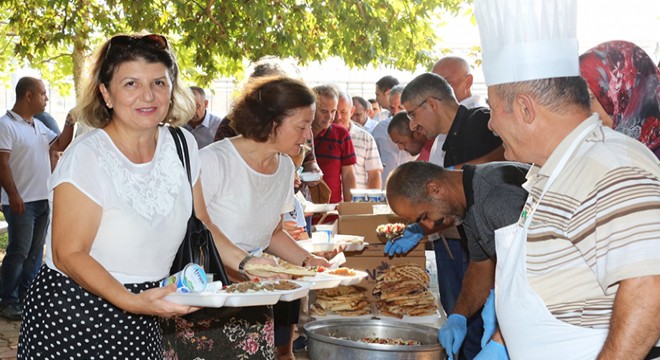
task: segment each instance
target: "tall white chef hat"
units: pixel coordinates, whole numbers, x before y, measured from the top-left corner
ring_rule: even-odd
[[[475,13],[479,29],[483,54],[483,68],[486,84],[491,85],[539,79],[570,76],[579,76],[578,44],[576,39],[577,7],[576,0],[475,0]]]

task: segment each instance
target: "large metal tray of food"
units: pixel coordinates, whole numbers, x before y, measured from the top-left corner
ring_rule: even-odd
[[[437,339],[437,329],[428,326],[384,320],[350,319],[335,319],[314,321],[304,324],[304,331],[308,338],[308,354],[311,359],[355,359],[388,360],[412,359],[417,360],[446,359],[445,354]]]

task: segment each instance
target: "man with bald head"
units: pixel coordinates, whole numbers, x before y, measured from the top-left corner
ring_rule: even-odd
[[[482,101],[481,97],[477,95],[472,95],[473,76],[471,73],[471,69],[467,61],[463,58],[456,56],[447,56],[437,61],[433,67],[432,72],[443,77],[449,84],[453,90],[456,98],[460,104],[469,108],[486,106],[486,103]]]
[[[51,169],[49,151],[63,151],[72,140],[75,120],[67,118],[64,129],[59,136],[39,121],[34,121],[34,115],[45,111],[48,98],[45,86],[41,80],[30,77],[24,77],[19,80],[16,86],[16,102],[12,109],[0,118],[0,185],[2,189],[2,207],[8,226],[8,242],[7,253],[2,263],[0,291],[1,305],[0,315],[11,320],[20,319],[22,312],[22,301],[30,285],[41,267],[45,236],[49,221],[49,212],[47,180]]]

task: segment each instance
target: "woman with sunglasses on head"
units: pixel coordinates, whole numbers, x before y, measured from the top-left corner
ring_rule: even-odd
[[[196,142],[190,133],[184,131],[190,154],[191,172],[194,185],[192,192],[186,173],[178,157],[173,138],[165,123],[176,126],[189,120],[196,109],[192,94],[179,83],[176,59],[163,35],[118,35],[105,42],[97,52],[74,113],[76,118],[95,129],[76,140],[64,154],[48,182],[52,212],[51,225],[48,231],[46,262],[27,294],[19,338],[18,359],[163,359],[163,347],[158,318],[187,314],[197,309],[165,301],[165,296],[174,292],[177,286],[158,287],[158,282],[168,275],[174,257],[184,236],[193,205],[199,218],[206,223],[227,256],[225,264],[236,269],[246,253],[229,242],[208,219],[201,188]]]

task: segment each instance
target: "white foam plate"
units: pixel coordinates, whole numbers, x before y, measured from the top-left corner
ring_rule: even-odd
[[[321,273],[317,273],[316,276],[311,276],[303,277],[302,280],[312,282],[315,284],[311,287],[311,290],[316,290],[321,289],[332,288],[336,287],[340,285],[354,285],[359,283],[363,281],[368,275],[366,272],[355,270],[356,274],[357,275],[349,276],[334,275],[327,272],[332,270],[326,270],[326,272]]]
[[[363,271],[355,270],[356,275],[351,276],[347,276],[335,275],[329,273],[326,275],[336,276],[341,278],[340,285],[354,285],[358,284],[364,280],[368,275],[369,274]]]
[[[261,306],[262,305],[272,305],[278,302],[281,296],[281,294],[277,292],[257,292],[255,293],[247,293],[237,294],[233,293],[228,296],[225,302],[224,306],[229,307]]]
[[[326,274],[327,273],[318,273],[314,276],[310,276],[304,277],[301,280],[311,282],[313,283],[311,290],[316,290],[320,289],[333,288],[339,286],[342,280],[339,276]]]
[[[321,240],[311,239],[307,240],[303,240],[296,242],[302,247],[309,252],[326,252],[331,251],[337,247],[344,246],[344,251],[361,251],[370,244],[364,242],[359,244],[353,243],[349,243],[336,240],[338,235],[333,236],[333,241],[329,242]]]
[[[296,300],[307,296],[313,285],[313,282],[304,281],[288,280],[297,283],[301,287],[283,293],[279,300],[280,301],[288,302]]]
[[[336,210],[337,204],[317,204],[309,202],[305,204],[304,211],[306,212],[319,213],[323,213]]]
[[[191,306],[204,307],[212,307],[216,308],[223,307],[228,296],[228,293],[204,292],[198,293],[174,293],[165,297],[166,300],[174,303]]]
[[[322,176],[322,174],[317,172],[303,172],[299,174],[301,181],[307,182],[311,182],[320,181]]]
[[[292,301],[303,297],[307,295],[314,284],[306,281],[288,280],[297,283],[300,287],[292,290],[270,291],[265,291],[250,293],[228,293],[223,290],[215,291],[205,291],[197,293],[175,293],[167,296],[166,300],[176,303],[190,306],[209,307],[236,307],[255,306],[272,305],[280,301]]]

